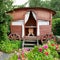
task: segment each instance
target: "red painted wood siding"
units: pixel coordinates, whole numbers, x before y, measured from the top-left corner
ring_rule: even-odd
[[[38,9],[34,10],[36,9],[31,9],[29,10],[30,9],[25,10],[17,10],[10,13],[14,21],[15,20],[24,20],[25,16],[26,13],[31,10],[31,11],[33,11],[36,15],[38,21],[38,19],[43,20],[51,20],[51,16],[52,18],[51,13],[52,15],[51,11],[46,10],[48,11],[44,10],[40,9],[42,10]]]
[[[14,25],[16,26],[11,25],[11,33],[16,33],[20,35],[21,38],[22,36],[22,26],[18,26]]]
[[[40,27],[39,25],[40,31],[40,35],[48,34],[51,33],[51,26],[49,25],[45,25],[43,26],[42,24]]]

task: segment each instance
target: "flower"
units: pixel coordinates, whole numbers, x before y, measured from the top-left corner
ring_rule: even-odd
[[[55,46],[55,44],[51,44],[51,46]]]
[[[39,48],[39,52],[42,52],[42,48]]]
[[[22,60],[25,60],[25,55],[23,51],[22,50],[21,58],[22,56]]]
[[[18,57],[20,54],[19,52],[16,53]]]
[[[19,58],[18,60],[20,60]]]
[[[17,51],[14,52],[17,54]]]
[[[48,49],[48,45],[44,45],[43,47],[44,49]]]
[[[25,53],[30,51],[30,49],[28,48],[24,48],[21,50]]]
[[[56,45],[56,50],[59,50],[59,45]]]
[[[21,56],[22,54],[22,58],[24,58],[24,52],[22,50]]]
[[[45,55],[49,55],[49,53],[48,52],[44,52]]]
[[[25,48],[26,51],[30,51],[30,49],[29,48]]]
[[[18,56],[18,60],[21,60],[20,57],[21,56]]]

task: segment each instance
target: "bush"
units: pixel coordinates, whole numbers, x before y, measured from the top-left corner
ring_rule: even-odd
[[[21,49],[22,43],[22,42],[17,40],[13,41],[14,40],[9,41],[11,40],[4,40],[6,41],[1,41],[0,44],[0,50],[4,52],[9,53],[14,52],[14,51],[19,49],[20,47]]]
[[[56,35],[60,35],[60,18],[55,18],[57,19],[53,19],[52,26],[52,30],[55,36]]]

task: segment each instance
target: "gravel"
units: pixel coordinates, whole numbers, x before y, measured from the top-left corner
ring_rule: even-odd
[[[0,52],[0,60],[8,60],[8,59],[12,54],[13,53],[9,54],[1,52]]]

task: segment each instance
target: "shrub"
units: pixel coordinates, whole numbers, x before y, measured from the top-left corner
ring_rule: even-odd
[[[10,40],[12,41],[8,40],[4,40],[6,41],[1,41],[0,44],[0,50],[4,52],[8,53],[15,52],[13,51],[20,49],[18,48],[22,48],[21,47],[22,42],[17,40],[16,41]]]
[[[57,19],[53,19],[52,26],[52,30],[55,36],[56,35],[60,35],[60,18],[55,18]]]

